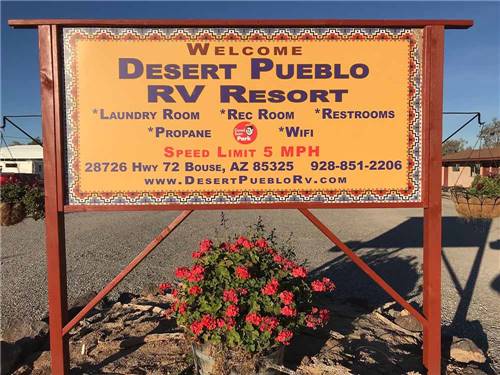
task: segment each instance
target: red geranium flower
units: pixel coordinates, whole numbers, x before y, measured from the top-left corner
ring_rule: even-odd
[[[209,330],[213,330],[214,329],[217,327],[217,323],[215,319],[211,315],[207,314],[206,314],[202,317],[201,321],[202,325]]]
[[[198,335],[200,334],[203,329],[203,325],[200,321],[196,321],[192,323],[190,327],[193,334]]]
[[[335,289],[335,285],[329,278],[325,277],[323,277],[322,281],[325,287],[326,292],[327,291],[331,291]]]
[[[211,240],[207,239],[204,239],[200,244],[199,250],[202,252],[206,252],[212,247],[213,243]]]
[[[199,285],[193,285],[188,291],[189,294],[192,295],[199,295],[202,291],[201,287],[197,286]]]
[[[159,285],[159,289],[161,293],[165,293],[165,291],[172,288],[172,285],[169,283],[162,283],[160,284]]]
[[[292,304],[294,296],[292,292],[288,291],[282,291],[279,296],[282,302],[286,305]]]
[[[327,309],[323,309],[319,310],[317,307],[313,307],[311,313],[306,316],[305,320],[306,322],[306,326],[310,328],[315,329],[319,326],[323,326],[328,322],[329,316],[329,312]]]
[[[200,265],[196,265],[194,266],[193,266],[188,277],[187,278],[188,281],[193,282],[198,282],[202,280],[204,276],[204,267]]]
[[[227,302],[238,303],[238,298],[237,294],[234,289],[230,289],[228,290],[224,290],[223,293],[223,300]]]
[[[307,272],[305,268],[303,267],[297,267],[293,269],[291,273],[292,275],[293,276],[299,278],[304,278],[307,276]]]
[[[273,258],[274,261],[278,263],[282,263],[284,259],[283,257],[279,255],[275,255]]]
[[[241,246],[247,248],[251,248],[252,244],[251,243],[246,237],[242,236],[241,236],[237,239],[236,243]]]
[[[290,341],[293,336],[293,332],[289,331],[291,330],[284,329],[277,335],[276,340],[277,341],[285,345],[289,345],[290,343]]]
[[[325,277],[320,281],[321,280],[316,280],[311,283],[311,287],[313,291],[318,292],[320,292],[331,291],[335,289],[335,285],[329,278]]]
[[[238,277],[241,279],[247,279],[251,276],[250,275],[246,267],[242,266],[238,266],[235,271],[237,277]]]
[[[186,303],[182,303],[178,305],[178,309],[177,310],[180,314],[184,314],[187,310],[187,305]]]
[[[263,332],[265,331],[270,332],[275,329],[279,324],[279,322],[277,318],[273,317],[263,317],[259,328],[260,331]]]
[[[225,315],[228,317],[233,317],[237,316],[239,312],[239,308],[235,305],[229,305],[227,309],[226,310]]]
[[[176,269],[175,274],[176,278],[183,279],[189,276],[190,274],[190,272],[188,268],[186,267],[180,267]]]
[[[266,240],[262,238],[260,239],[259,239],[255,242],[256,246],[260,247],[261,248],[267,248],[268,246],[268,244]]]
[[[263,294],[266,295],[273,295],[277,292],[278,288],[279,285],[277,280],[273,278],[269,283],[268,283],[261,289]]]
[[[315,280],[311,283],[311,287],[313,291],[318,292],[323,292],[325,289],[324,283],[319,280]]]
[[[254,325],[258,326],[261,322],[262,318],[256,313],[250,313],[246,316],[245,321],[247,322],[253,325]]]
[[[296,310],[292,308],[289,306],[283,306],[285,307],[281,308],[281,314],[285,316],[289,316],[291,317],[296,315]]]

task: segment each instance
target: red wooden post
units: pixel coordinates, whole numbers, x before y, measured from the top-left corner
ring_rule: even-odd
[[[425,68],[426,72],[424,86],[424,120],[426,124],[428,146],[426,150],[427,164],[428,169],[426,182],[427,196],[427,205],[424,209],[424,239],[423,243],[424,249],[424,294],[423,298],[424,310],[428,323],[424,328],[424,364],[431,375],[440,375],[441,363],[441,252],[442,248],[441,211],[441,166],[442,112],[443,90],[444,26],[426,26],[425,31]]]
[[[67,295],[65,241],[62,182],[61,169],[61,144],[57,142],[60,138],[60,117],[57,110],[59,106],[58,75],[55,57],[57,54],[57,41],[55,37],[55,26],[41,25],[38,27],[39,37],[42,119],[44,163],[45,213],[48,288],[51,365],[52,373],[57,375],[69,373],[69,365],[68,342],[63,333],[63,328],[67,320]]]

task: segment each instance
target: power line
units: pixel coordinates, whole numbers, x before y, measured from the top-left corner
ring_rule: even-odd
[[[467,121],[455,131],[444,140],[442,141],[442,145],[443,144],[453,137],[455,135],[464,128],[475,119],[477,118],[478,124],[481,126],[485,124],[486,123],[481,121],[481,116],[480,112],[443,112],[443,114],[459,115],[470,114],[474,114],[474,116]]]
[[[33,117],[42,117],[39,115],[16,115],[14,116],[3,116],[2,127],[3,128],[7,127],[6,126],[7,122],[23,133],[35,143],[43,147],[42,143],[37,139],[33,137],[16,124],[9,118],[20,117],[24,118]]]

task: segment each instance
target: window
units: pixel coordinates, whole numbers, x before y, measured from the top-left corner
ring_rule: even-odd
[[[6,163],[5,166],[7,168],[16,168],[18,167],[17,163]]]
[[[458,164],[456,164],[452,166],[452,171],[455,172],[459,172],[460,170],[460,165]]]
[[[480,172],[480,164],[473,164],[475,165],[471,165],[471,176],[474,176],[479,174]]]

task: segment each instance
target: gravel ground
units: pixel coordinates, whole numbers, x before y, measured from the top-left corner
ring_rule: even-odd
[[[500,220],[468,223],[456,216],[451,202],[443,200],[443,256],[442,281],[443,325],[446,333],[472,338],[493,360],[492,366],[500,372],[500,324],[498,319],[500,283],[499,267],[500,241]],[[89,291],[98,291],[108,282],[178,213],[174,212],[125,212],[121,213],[82,213],[66,215],[66,227],[68,286],[69,303]],[[342,240],[346,242],[402,295],[420,302],[422,286],[421,270],[422,258],[422,210],[414,209],[382,210],[378,209],[344,210],[316,210],[315,212]],[[13,319],[38,320],[47,314],[46,265],[44,250],[44,223],[28,219],[12,227],[3,227],[1,233],[1,327],[3,331]],[[230,231],[239,232],[261,216],[268,228],[276,228],[279,235],[286,238],[292,232],[298,257],[308,259],[310,269],[326,274],[334,279],[340,296],[361,298],[376,306],[391,300],[385,293],[357,268],[297,211],[271,210],[253,211],[229,211],[225,213]],[[194,213],[132,273],[117,287],[115,292],[127,291],[140,292],[147,283],[158,283],[172,279],[175,266],[189,264],[191,252],[202,238],[211,235],[220,222],[220,212],[199,212]]]

